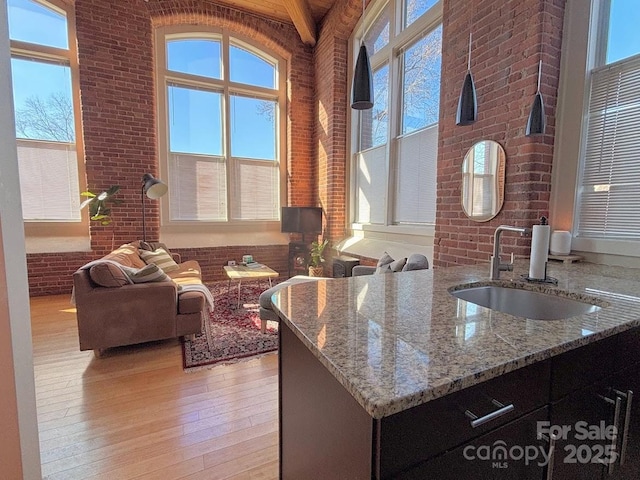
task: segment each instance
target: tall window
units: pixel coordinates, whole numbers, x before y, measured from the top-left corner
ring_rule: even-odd
[[[169,184],[169,211],[162,213],[166,222],[229,222],[279,219],[280,193],[280,159],[282,128],[281,109],[284,97],[280,72],[282,62],[253,46],[225,33],[186,32],[173,30],[159,30],[159,41],[164,47],[160,53],[161,115],[164,123],[161,127],[161,153]]]
[[[429,225],[435,222],[436,171],[442,42],[441,3],[434,0],[391,0],[373,4],[371,12],[375,18],[368,18],[364,41],[371,56],[374,88],[374,109],[353,112],[354,146],[354,221],[361,224],[390,225],[410,224],[415,225]],[[354,55],[360,42],[360,38],[354,38]]]
[[[640,241],[640,137],[637,132],[640,121],[640,33],[637,26],[640,21],[640,10],[636,0],[609,0],[602,2],[600,14],[603,19],[598,37],[594,66],[588,77],[589,98],[586,107],[585,139],[582,151],[582,171],[578,192],[577,238],[584,238]]]
[[[76,55],[69,38],[69,12],[58,6],[39,0],[8,0],[9,31],[12,57],[11,61],[19,169],[24,221],[80,222],[80,205],[78,164],[79,157],[76,139],[77,126],[74,111],[74,96],[73,79],[76,73],[75,62]]]

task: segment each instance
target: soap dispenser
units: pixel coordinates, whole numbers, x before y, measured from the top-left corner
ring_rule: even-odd
[[[546,268],[548,259],[548,255],[550,234],[550,228],[546,217],[542,216],[539,225],[533,225],[531,248],[529,272],[529,279],[535,281],[545,281],[546,277]]]

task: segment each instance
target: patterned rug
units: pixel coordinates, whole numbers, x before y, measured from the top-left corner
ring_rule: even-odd
[[[277,322],[268,322],[266,334],[262,334],[260,329],[259,308],[258,300],[259,296],[268,286],[263,282],[253,282],[242,285],[239,309],[237,307],[237,282],[232,282],[231,290],[227,293],[227,282],[219,282],[208,285],[215,299],[215,307],[209,318],[208,332],[197,336],[193,341],[185,339],[183,345],[184,368],[187,370],[208,365],[231,363],[277,350],[278,345]]]

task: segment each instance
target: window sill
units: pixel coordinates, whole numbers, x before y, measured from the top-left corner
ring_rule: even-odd
[[[636,268],[640,268],[640,249],[638,248],[640,241],[585,238],[572,238],[572,252],[584,256],[586,261],[593,263],[620,266],[626,266]]]
[[[71,222],[67,223],[57,222],[24,222],[25,240],[25,250],[27,254],[50,253],[91,252],[91,243],[89,235],[89,228],[84,222]]]
[[[406,226],[402,225],[386,226],[353,224],[351,235],[337,244],[334,248],[341,253],[357,255],[375,259],[380,258],[385,251],[395,258],[407,257],[413,253],[425,254],[432,266],[433,262],[434,226]]]

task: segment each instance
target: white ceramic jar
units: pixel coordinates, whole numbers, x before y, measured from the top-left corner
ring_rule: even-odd
[[[550,253],[553,255],[569,255],[571,250],[571,233],[567,231],[557,230],[552,233],[550,241]]]

